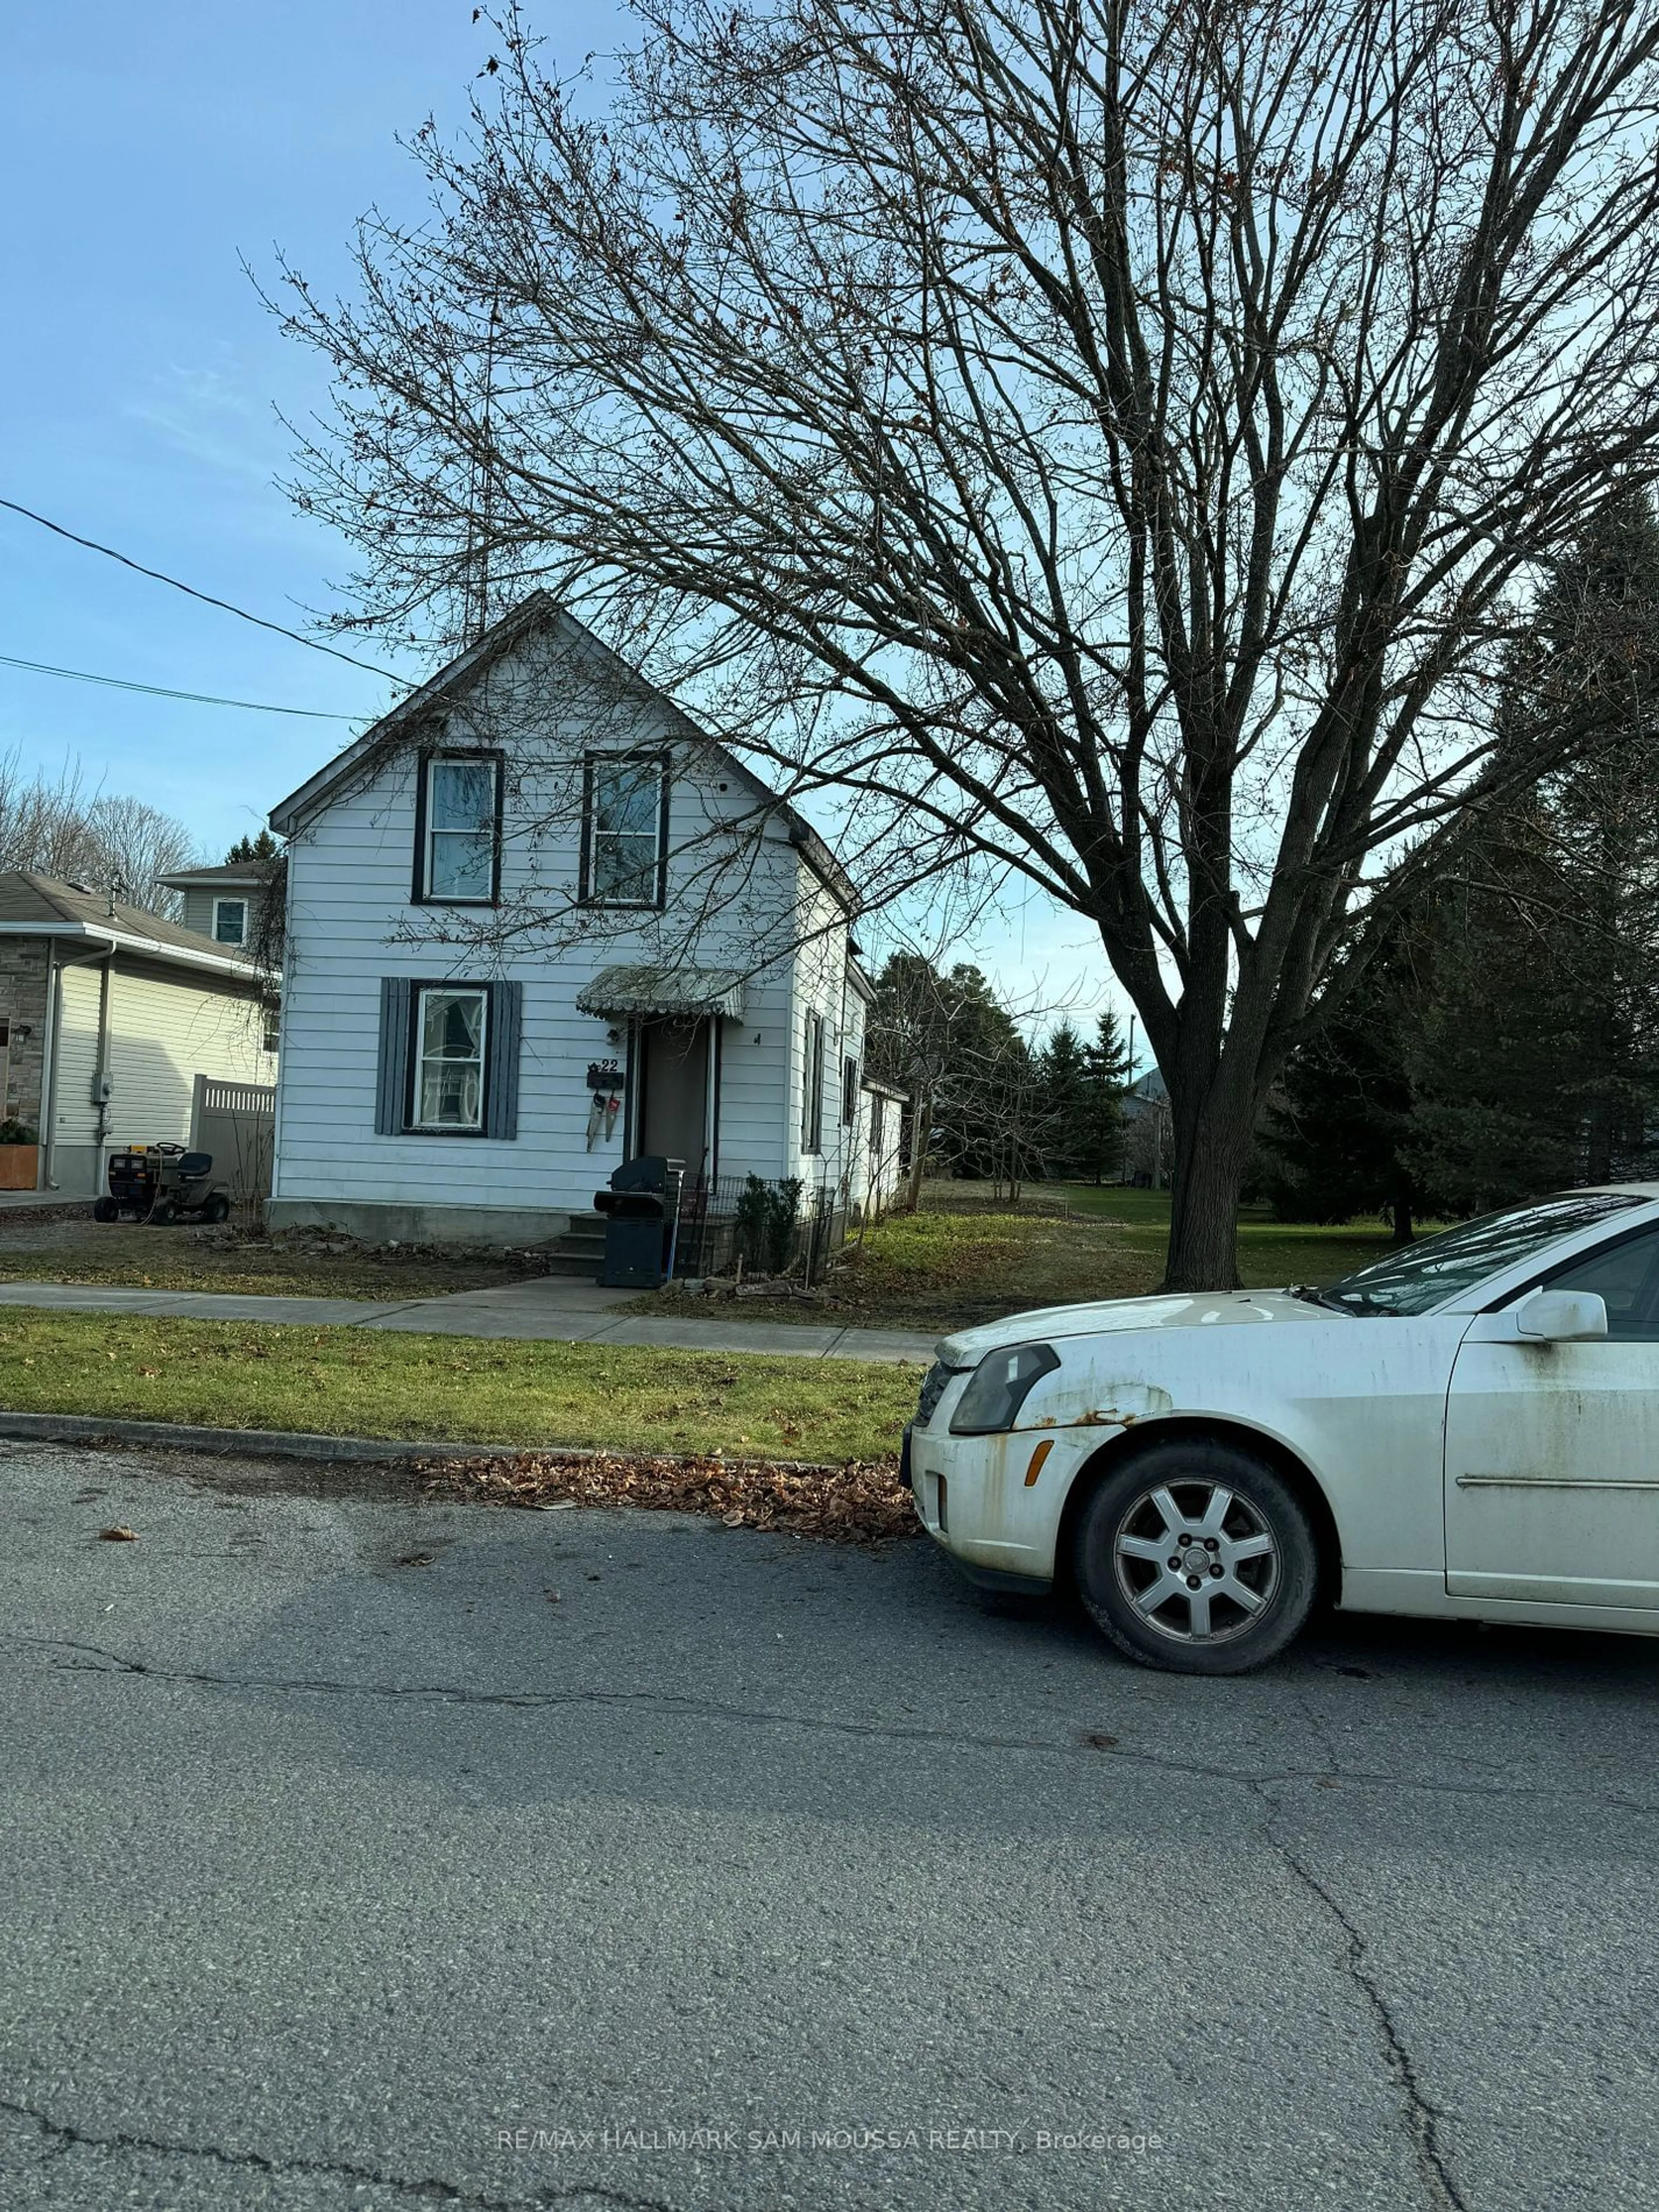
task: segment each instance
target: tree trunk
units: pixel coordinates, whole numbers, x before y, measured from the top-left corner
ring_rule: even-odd
[[[1237,1288],[1237,1218],[1255,1123],[1255,1098],[1234,1095],[1218,1080],[1194,1109],[1174,1099],[1170,1168],[1172,1198],[1170,1231],[1164,1289],[1167,1291],[1208,1291]]]
[[[1413,1196],[1409,1186],[1396,1190],[1391,1202],[1393,1242],[1397,1245],[1408,1244],[1414,1241]]]

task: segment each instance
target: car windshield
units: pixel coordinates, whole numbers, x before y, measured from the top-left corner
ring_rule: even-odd
[[[1418,1316],[1565,1237],[1645,1201],[1639,1194],[1626,1192],[1588,1192],[1559,1195],[1481,1217],[1391,1254],[1322,1289],[1322,1301],[1359,1314]]]

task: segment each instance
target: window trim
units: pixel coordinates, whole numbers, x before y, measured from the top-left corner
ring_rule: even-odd
[[[859,1120],[859,1103],[861,1093],[861,1068],[858,1056],[843,1053],[842,1093],[842,1122],[844,1128],[856,1129]]]
[[[667,750],[634,748],[614,752],[590,751],[584,755],[580,837],[578,904],[601,911],[661,912],[666,906],[672,757]],[[655,766],[659,777],[659,794],[654,896],[649,900],[627,900],[598,896],[593,890],[593,846],[597,828],[594,812],[595,772],[599,766],[626,763]]]
[[[240,895],[215,896],[212,901],[210,936],[216,945],[222,944],[239,948],[245,947],[247,942],[250,900],[245,892]],[[219,934],[219,919],[221,908],[228,906],[240,907],[242,913],[241,934],[234,939],[222,939]]]
[[[504,806],[505,753],[499,748],[451,746],[424,749],[418,755],[410,904],[450,907],[489,907],[500,904]],[[494,798],[491,852],[490,888],[488,896],[461,897],[435,894],[429,890],[430,860],[428,829],[431,775],[434,768],[453,762],[489,765],[492,770]]]
[[[824,1046],[825,1021],[823,1014],[810,1007],[806,1012],[803,1039],[804,1054],[800,1150],[804,1157],[823,1157],[823,1094],[825,1059]]]
[[[494,987],[490,982],[473,982],[450,977],[437,979],[410,979],[408,988],[408,1012],[404,1087],[404,1133],[416,1136],[474,1139],[488,1135],[489,1122],[490,1046],[495,1012]],[[421,1048],[423,997],[437,991],[451,995],[477,994],[483,1001],[483,1024],[479,1038],[479,1114],[475,1126],[423,1122],[416,1118],[422,1054]]]

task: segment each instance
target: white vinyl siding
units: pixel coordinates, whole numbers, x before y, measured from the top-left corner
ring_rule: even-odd
[[[792,944],[796,910],[817,889],[775,815],[757,847],[746,838],[741,878],[708,897],[709,830],[755,811],[755,796],[683,746],[672,754],[667,909],[585,912],[575,939],[507,951],[499,974],[522,985],[517,1139],[374,1130],[382,978],[460,987],[483,979],[477,951],[411,940],[410,866],[416,797],[415,757],[392,756],[375,779],[341,791],[291,841],[276,1197],[289,1201],[585,1210],[623,1155],[623,1121],[588,1150],[586,1065],[627,1054],[626,1025],[577,1012],[576,995],[601,968],[674,958],[745,971],[743,1018],[719,1024],[719,1176],[774,1179],[799,1171],[799,1039],[805,1010]],[[520,731],[501,840],[501,896],[505,905],[526,894],[552,909],[581,881],[583,773],[595,731],[573,709],[570,721],[533,720],[503,663],[491,677],[496,727]],[[823,952],[828,1040],[837,1035],[846,930],[833,921]],[[563,671],[536,684],[534,702],[571,696]],[[667,727],[641,729],[641,747],[671,750]],[[606,672],[601,721],[617,714],[613,678]],[[833,1103],[826,1111],[825,1141],[836,1138]]]
[[[118,957],[110,978],[107,1069],[110,1081],[106,1142],[112,1145],[188,1139],[195,1076],[200,1072],[216,1079],[270,1085],[275,1079],[275,1057],[264,1049],[264,1015],[253,994],[232,996],[158,965],[125,963]],[[64,968],[61,974],[61,1027],[58,1041],[53,1137],[60,1146],[90,1146],[97,1143],[98,1112],[92,1085],[98,1070],[100,969],[94,965]]]
[[[161,968],[118,969],[112,984],[109,1071],[112,1085],[108,1121],[111,1142],[188,1141],[195,1075],[269,1085],[275,1081],[275,1058],[264,1049],[264,1013],[253,994],[234,997],[179,980]]]
[[[98,966],[64,967],[59,976],[59,1027],[55,1049],[57,1078],[53,1098],[52,1135],[58,1145],[91,1145],[96,1141],[97,1109],[92,1100],[92,1082],[97,1068],[100,981]]]

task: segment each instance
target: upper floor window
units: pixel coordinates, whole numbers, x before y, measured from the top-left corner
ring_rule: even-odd
[[[494,903],[498,896],[501,763],[497,755],[430,756],[423,763],[417,808],[416,901],[453,903]]]
[[[668,817],[667,799],[668,764],[665,756],[591,756],[586,763],[582,851],[582,897],[589,903],[611,906],[660,907],[665,896]]]
[[[219,897],[213,901],[213,936],[216,942],[223,945],[239,946],[246,942],[247,901],[240,897]]]

